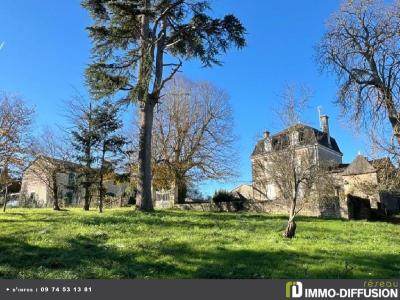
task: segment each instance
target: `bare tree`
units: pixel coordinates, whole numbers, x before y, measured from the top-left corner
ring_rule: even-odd
[[[29,128],[32,122],[34,110],[26,105],[22,99],[7,95],[2,95],[0,99],[0,171],[2,175],[1,178],[1,192],[4,192],[4,204],[3,211],[6,210],[8,190],[12,174],[20,174],[27,162],[27,149],[30,141],[29,136]]]
[[[344,113],[357,123],[362,123],[367,126],[372,125],[383,119],[389,122],[397,142],[400,143],[400,114],[399,110],[400,90],[400,53],[399,49],[400,37],[400,1],[395,1],[390,5],[378,0],[346,0],[338,11],[328,20],[327,31],[318,47],[318,58],[323,69],[334,72],[339,80],[338,102],[342,108]]]
[[[59,211],[61,210],[60,205],[59,192],[60,188],[67,188],[76,190],[78,188],[65,185],[59,178],[60,174],[72,171],[77,172],[78,168],[75,164],[70,163],[72,156],[72,151],[68,147],[68,142],[65,138],[58,135],[50,128],[45,128],[31,149],[31,152],[34,160],[29,170],[25,176],[33,175],[37,179],[44,184],[50,192],[54,210]]]
[[[187,188],[190,183],[197,182],[208,179],[221,180],[231,178],[235,174],[234,169],[237,155],[234,148],[235,138],[233,131],[233,121],[232,110],[226,93],[207,82],[194,82],[179,76],[171,82],[164,91],[165,95],[162,99],[162,104],[157,107],[154,120],[153,139],[153,157],[155,164],[155,180],[169,182],[178,188],[179,203],[184,202],[186,196]]]
[[[281,200],[290,207],[288,224],[283,236],[290,238],[295,237],[296,227],[295,218],[307,202],[312,200],[312,198],[321,196],[323,189],[328,187],[329,175],[326,171],[327,169],[316,158],[316,151],[314,146],[316,142],[314,132],[311,128],[300,123],[301,118],[301,114],[309,98],[309,93],[306,89],[302,89],[298,94],[295,86],[287,86],[284,90],[281,102],[281,106],[278,110],[278,114],[282,124],[286,129],[273,140],[267,135],[265,139],[265,147],[267,147],[267,153],[254,158],[254,177],[263,179],[259,181],[273,186],[273,197],[268,191],[264,193],[267,199],[270,197],[276,198],[271,200]],[[265,188],[258,188],[259,190],[266,189]]]

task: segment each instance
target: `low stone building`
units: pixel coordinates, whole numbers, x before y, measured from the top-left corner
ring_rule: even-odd
[[[374,160],[370,160],[359,154],[343,171],[336,174],[341,177],[342,182],[341,189],[341,195],[346,201],[348,212],[348,218],[353,219],[358,219],[369,218],[371,214],[371,209],[384,211],[387,213],[398,213],[400,208],[397,204],[398,200],[393,192],[382,192],[381,190],[385,188],[385,181],[395,170],[394,166],[388,158]]]
[[[51,207],[54,202],[54,193],[56,192],[58,196],[58,200],[65,206],[69,205],[73,206],[82,204],[85,193],[81,183],[82,179],[81,173],[82,166],[68,161],[56,159],[44,156],[40,156],[31,163],[25,170],[22,179],[20,197],[21,205],[35,207]],[[106,195],[116,198],[122,205],[127,184],[110,179],[103,182],[106,189]],[[97,193],[93,193],[95,198]]]
[[[254,196],[254,191],[252,185],[253,184],[241,184],[241,185],[235,188],[231,191],[233,194],[239,198],[252,199]]]

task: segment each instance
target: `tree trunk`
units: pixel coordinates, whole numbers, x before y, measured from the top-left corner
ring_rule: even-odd
[[[398,111],[388,110],[388,117],[391,124],[392,130],[393,128],[393,133],[397,141],[398,145],[400,145],[400,117],[397,112]]]
[[[99,193],[100,193],[99,198],[99,212],[102,213],[103,211],[104,195],[104,189],[102,181],[100,184]]]
[[[138,158],[139,168],[137,190],[136,201],[136,205],[139,210],[148,212],[153,211],[153,206],[151,188],[152,181],[151,172],[151,146],[152,132],[154,109],[155,105],[150,101],[145,101],[144,105],[140,106],[140,124],[139,147],[139,156]]]
[[[7,182],[5,188],[4,201],[3,212],[6,212],[6,207],[8,200],[8,184]]]
[[[85,142],[84,149],[84,158],[86,171],[85,178],[86,182],[85,183],[85,188],[84,207],[83,207],[85,211],[89,211],[90,207],[91,197],[91,193],[90,189],[92,184],[92,156],[91,158],[92,152],[92,104],[90,101],[89,105],[88,124],[89,139]]]
[[[179,180],[177,184],[178,190],[178,204],[184,204],[187,194],[187,186],[185,182],[180,181]]]
[[[91,170],[91,165],[92,164],[88,163],[86,165],[86,171],[84,187],[85,187],[85,197],[83,206],[83,210],[84,210],[88,211],[90,207],[90,201],[92,198],[91,191],[90,191],[92,179]]]
[[[99,212],[102,213],[103,211],[103,206],[105,193],[104,184],[104,174],[103,176],[104,170],[103,168],[104,164],[104,155],[105,153],[103,149],[102,164],[100,170],[99,187]]]
[[[292,219],[293,220],[289,220],[288,223],[287,227],[283,235],[287,238],[293,238],[295,236],[296,228],[296,224],[294,220]]]
[[[60,211],[59,203],[58,198],[58,188],[57,175],[57,171],[54,171],[52,176],[53,194],[53,209],[57,211]]]
[[[53,210],[58,211],[60,211],[61,210],[59,206],[58,199],[57,195],[54,199],[54,205]]]
[[[392,128],[394,137],[396,138],[398,145],[400,145],[400,114],[399,114],[394,101],[392,92],[389,88],[385,87],[383,83],[381,82],[380,84],[376,86],[381,93],[384,100],[385,105],[387,112],[387,116]],[[376,72],[374,73],[378,74],[377,68],[375,62],[371,67]]]
[[[90,205],[90,188],[89,186],[85,186],[85,190],[84,203],[84,207],[83,207],[85,211],[89,211]],[[86,180],[88,180],[87,178]]]
[[[290,239],[294,237],[296,232],[296,227],[297,227],[295,222],[294,219],[296,215],[297,195],[297,190],[298,186],[296,185],[295,189],[293,192],[293,196],[291,206],[288,223],[287,227],[284,233],[283,232],[283,236]]]

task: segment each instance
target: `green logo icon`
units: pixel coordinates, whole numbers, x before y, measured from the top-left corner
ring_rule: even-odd
[[[295,281],[290,281],[286,283],[285,293],[285,297],[289,299],[292,298],[298,298],[302,297],[303,291],[303,286],[301,282]]]

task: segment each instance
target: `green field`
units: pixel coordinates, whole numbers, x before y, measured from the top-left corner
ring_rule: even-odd
[[[81,278],[288,278],[400,278],[400,225],[378,222],[327,220],[312,218],[298,218],[298,235],[291,241],[280,236],[286,224],[285,217],[256,214],[183,212],[179,211],[158,211],[150,215],[128,209],[107,210],[101,215],[94,211],[84,212],[80,209],[58,212],[47,209],[10,209],[6,214],[0,214],[0,278],[74,279]]]

